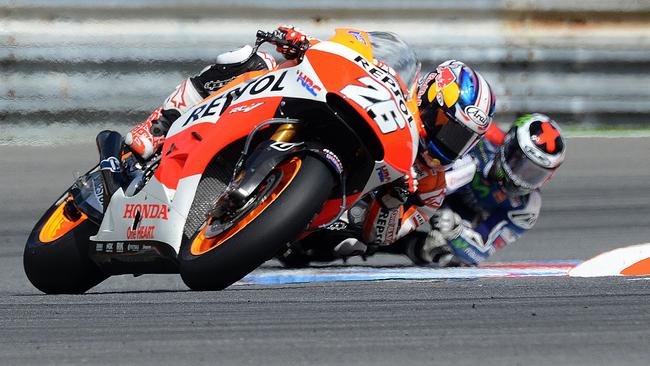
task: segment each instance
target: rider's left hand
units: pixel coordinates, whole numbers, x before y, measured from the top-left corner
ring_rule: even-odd
[[[436,211],[431,219],[431,223],[433,228],[439,232],[445,240],[452,240],[456,238],[460,235],[462,228],[462,220],[460,216],[451,210],[447,208],[443,208]]]
[[[289,25],[285,25],[278,27],[277,31],[280,33],[282,38],[296,47],[292,47],[287,45],[277,45],[276,51],[283,54],[285,58],[290,59],[297,58],[300,54],[299,48],[308,43],[309,39],[305,33],[299,29],[293,26]]]

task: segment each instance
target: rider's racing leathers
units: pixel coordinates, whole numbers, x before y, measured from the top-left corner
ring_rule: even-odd
[[[448,208],[461,216],[462,220],[460,234],[455,238],[447,240],[447,244],[452,250],[457,261],[466,265],[476,265],[501,248],[516,241],[522,234],[533,227],[538,217],[541,206],[541,196],[539,190],[534,190],[530,193],[522,196],[507,195],[489,175],[498,147],[499,139],[491,139],[489,134],[469,153],[474,159],[477,166],[476,172],[471,183],[448,195],[445,199],[444,208]]]
[[[182,114],[200,102],[213,92],[219,89],[238,76],[251,71],[274,69],[277,65],[273,57],[263,51],[252,54],[253,48],[247,45],[239,49],[219,55],[215,64],[205,67],[198,75],[188,78],[178,85],[174,91],[166,98],[161,107],[154,110],[146,120],[135,127],[125,138],[125,143],[137,154],[146,159],[153,155],[162,145],[164,138],[172,123]]]

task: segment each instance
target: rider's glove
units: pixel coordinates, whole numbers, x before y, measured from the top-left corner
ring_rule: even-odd
[[[164,137],[168,131],[172,123],[165,115],[161,115],[159,118],[153,121],[150,130],[151,134],[155,137]]]
[[[276,51],[283,54],[285,58],[290,59],[294,59],[301,55],[300,54],[299,48],[306,44],[308,44],[309,40],[306,34],[299,29],[293,26],[289,25],[285,25],[278,27],[277,32],[281,38],[295,46],[295,48],[288,45],[277,45]]]
[[[451,210],[446,208],[438,210],[434,212],[432,217],[430,221],[433,228],[439,232],[445,240],[452,240],[457,238],[460,236],[462,229],[462,220],[460,216]]]
[[[408,179],[404,178],[396,181],[389,186],[380,193],[379,201],[382,207],[388,209],[393,209],[397,208],[405,203],[409,197],[410,193],[410,188]]]
[[[431,230],[427,234],[421,233],[416,233],[412,234],[411,238],[407,240],[407,244],[405,250],[405,254],[412,260],[414,264],[422,266],[428,266],[432,264],[442,267],[455,267],[461,264],[455,255],[452,249],[448,244],[447,240],[443,238],[439,231],[435,230]]]

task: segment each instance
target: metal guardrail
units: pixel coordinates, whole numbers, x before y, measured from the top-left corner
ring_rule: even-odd
[[[499,120],[510,120],[518,114],[534,111],[546,112],[565,123],[646,125],[650,120],[650,1],[623,0],[619,1],[589,0],[574,2],[555,0],[374,1],[348,0],[281,2],[266,0],[215,1],[197,0],[179,2],[167,0],[115,0],[100,3],[77,0],[42,0],[0,1],[0,123],[90,121],[109,120],[132,124],[158,105],[181,79],[197,72],[221,52],[252,41],[256,29],[271,29],[279,24],[293,23],[319,38],[325,38],[337,26],[353,26],[364,29],[393,31],[403,36],[414,48],[426,68],[451,58],[465,61],[483,73],[496,89]]]

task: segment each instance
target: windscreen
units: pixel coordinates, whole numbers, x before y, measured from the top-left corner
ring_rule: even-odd
[[[410,91],[418,76],[420,69],[420,64],[416,57],[415,53],[409,45],[399,38],[396,34],[388,32],[380,32],[374,31],[368,33],[373,49],[373,54],[374,58],[381,61],[397,72],[399,76],[409,91]]]

